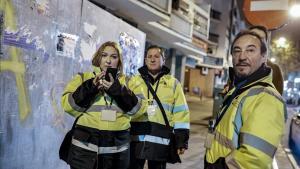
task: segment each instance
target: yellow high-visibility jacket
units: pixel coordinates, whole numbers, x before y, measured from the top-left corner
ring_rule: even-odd
[[[62,107],[67,113],[75,117],[81,115],[77,121],[73,137],[72,143],[78,147],[97,152],[100,154],[111,153],[116,153],[127,150],[129,148],[130,136],[129,132],[131,116],[138,112],[141,107],[142,100],[133,95],[133,93],[128,90],[125,85],[125,76],[121,76],[117,79],[106,93],[102,93],[91,83],[95,76],[95,72],[85,72],[80,75],[76,75],[67,85],[62,96]],[[102,120],[101,118],[103,110],[111,110],[116,111],[116,120],[114,121]]]
[[[250,82],[241,87],[245,88],[258,82],[262,82],[270,84],[266,86],[256,85],[251,87],[235,97],[229,106],[220,122],[216,127],[211,147],[206,149],[206,163],[211,164],[215,164],[221,162],[218,160],[223,159],[229,169],[264,169],[271,168],[273,158],[283,135],[284,130],[286,107],[284,101],[272,83],[272,79],[271,70],[268,68],[260,68],[264,71],[257,71],[259,75]],[[235,87],[229,91],[225,97],[225,101],[235,91]]]
[[[190,114],[186,100],[180,82],[172,76],[168,74],[170,70],[164,66],[155,81],[148,73],[147,67],[144,66],[138,70],[140,74],[132,77],[128,83],[129,89],[134,92],[136,96],[144,100],[151,102],[156,106],[155,114],[150,116],[147,112],[147,107],[142,109],[146,112],[134,115],[131,121],[131,137],[133,142],[136,147],[136,156],[139,158],[153,160],[165,161],[166,157],[166,153],[165,150],[169,143],[169,137],[164,132],[166,128],[162,113],[152,95],[150,91],[149,92],[146,84],[142,77],[142,76],[146,77],[155,91],[158,84],[157,92],[156,93],[162,104],[166,113],[170,125],[174,130],[176,142],[178,148],[187,148],[188,144],[190,123]]]
[[[115,101],[113,101],[110,107],[111,98],[107,95],[106,96],[107,101],[106,101],[105,103],[104,95],[100,95],[96,96],[95,101],[88,108],[82,107],[76,104],[74,99],[72,96],[73,92],[85,81],[95,77],[94,76],[93,72],[84,72],[83,75],[83,82],[81,75],[77,75],[69,82],[64,91],[62,98],[62,105],[65,111],[71,115],[76,117],[83,113],[83,117],[82,115],[76,124],[81,125],[88,127],[93,128],[100,130],[107,130],[111,131],[128,129],[130,126],[130,115],[137,112],[125,112],[117,105]],[[100,117],[101,117],[101,110],[107,109],[105,108],[110,108],[117,111],[117,117],[115,122],[107,121],[102,121]],[[121,76],[119,79],[120,83],[124,85],[125,83],[125,76]],[[108,103],[108,105],[106,105],[106,102]]]

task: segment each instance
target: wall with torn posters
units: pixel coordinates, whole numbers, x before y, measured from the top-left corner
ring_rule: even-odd
[[[63,112],[60,103],[60,97],[65,84],[78,72],[91,70],[91,58],[96,49],[105,41],[112,40],[120,43],[124,54],[124,71],[129,75],[136,73],[138,67],[142,66],[145,42],[145,34],[142,32],[87,1],[77,0],[0,0],[0,105],[0,168],[7,169],[35,169],[39,168],[48,169],[61,169],[69,167],[63,161],[59,160],[58,151],[61,142],[66,132],[71,126],[73,119]]]

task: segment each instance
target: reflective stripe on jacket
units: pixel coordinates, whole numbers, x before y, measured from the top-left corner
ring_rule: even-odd
[[[97,95],[94,102],[88,109],[84,108],[77,105],[76,104],[72,95],[75,90],[85,81],[89,79],[94,78],[95,75],[91,72],[87,72],[83,74],[83,82],[80,75],[76,75],[68,84],[65,89],[62,98],[62,105],[65,111],[71,115],[76,117],[80,114],[84,112],[84,113],[79,119],[77,123],[79,125],[97,129],[100,130],[115,131],[128,129],[130,126],[130,116],[125,112],[124,112],[118,107],[114,101],[110,107],[109,105],[112,99],[108,96],[106,96],[107,101],[108,105],[107,106],[103,95]],[[101,120],[101,112],[106,109],[115,110],[117,113],[116,121],[105,121]],[[119,78],[120,84],[125,84],[125,77],[123,76]]]
[[[151,92],[149,92],[149,100],[148,97],[148,88],[141,75],[137,75],[132,77],[128,83],[128,87],[136,94],[136,96],[143,100],[149,101],[153,101],[153,104],[156,105],[155,114],[153,115],[148,115],[147,112],[148,102],[146,107],[143,107],[143,111],[141,111],[133,116],[131,123],[132,127],[130,132],[133,143],[136,144],[136,154],[137,158],[153,160],[166,161],[166,151],[170,141],[169,139],[170,137],[168,129],[166,128],[163,116],[156,102],[153,98]],[[165,74],[160,77],[160,80],[158,80],[153,84],[151,84],[154,90],[159,82],[159,85],[156,93],[162,104],[166,113],[170,125],[174,130],[177,141],[178,147],[187,148],[187,142],[189,133],[190,123],[190,116],[188,106],[180,83],[175,78],[170,75]]]
[[[271,168],[273,158],[283,135],[284,130],[286,107],[284,101],[274,87],[271,87],[254,86],[242,93],[233,100],[219,124],[216,128],[211,148],[206,150],[206,161],[211,164],[215,163],[219,159],[225,158],[226,164],[230,169],[254,169]],[[262,82],[268,83],[273,86],[271,72],[268,75],[248,85],[250,85],[259,81]],[[234,89],[231,89],[227,95],[227,97],[233,93]]]
[[[177,79],[174,78],[170,75],[165,75],[160,78],[157,93],[156,93],[160,100],[163,106],[167,116],[169,120],[170,125],[176,129],[190,129],[190,119],[188,106],[181,86]],[[138,75],[131,78],[127,86],[135,93],[137,97],[148,100],[148,90],[146,85],[144,81],[141,76],[142,75]],[[156,112],[154,116],[148,116],[146,107],[144,108],[144,112],[140,112],[143,114],[138,114],[133,117],[132,122],[143,122],[148,121],[165,125],[165,123],[161,112],[155,100],[153,100],[153,104],[157,106]],[[149,91],[149,95],[150,100],[154,99]],[[158,81],[151,87],[155,88],[158,82]]]

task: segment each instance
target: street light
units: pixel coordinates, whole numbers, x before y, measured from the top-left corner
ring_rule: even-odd
[[[279,39],[275,41],[277,47],[279,47],[286,48],[287,46],[286,39],[287,38],[281,37]]]
[[[269,60],[273,63],[276,61],[276,58],[273,57]]]
[[[300,4],[298,3],[296,4],[294,4],[291,8],[289,12],[292,17],[300,17]]]
[[[300,17],[300,4],[296,4],[292,6],[290,10],[290,12],[289,12],[292,17]]]

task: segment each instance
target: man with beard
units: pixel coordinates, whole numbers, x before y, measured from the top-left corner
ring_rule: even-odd
[[[272,161],[283,134],[284,128],[286,107],[284,101],[272,83],[271,69],[265,65],[267,60],[266,54],[267,50],[265,42],[261,39],[259,35],[254,32],[249,31],[245,31],[239,33],[234,40],[231,47],[231,52],[233,60],[232,82],[230,84],[228,93],[225,95],[223,104],[217,117],[211,124],[205,144],[206,149],[205,160],[205,169],[232,169],[249,168],[253,169],[264,168],[272,168]]]

